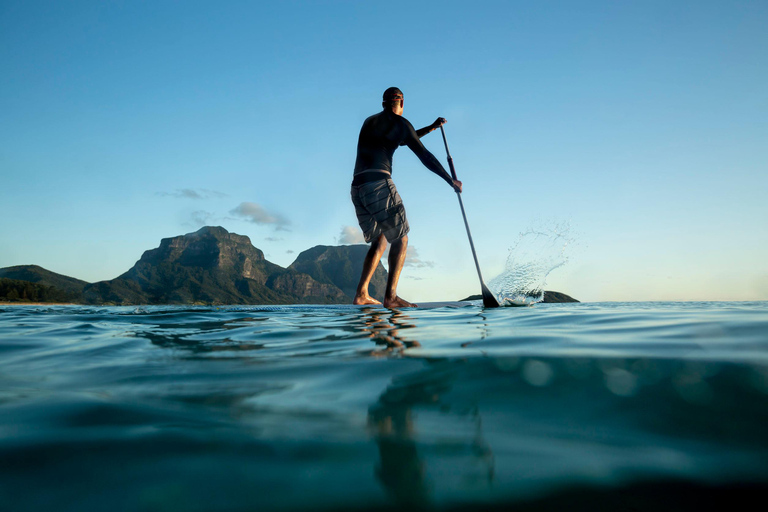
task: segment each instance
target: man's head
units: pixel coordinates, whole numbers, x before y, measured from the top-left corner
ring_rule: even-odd
[[[398,115],[402,114],[404,105],[404,96],[401,90],[396,87],[390,87],[384,92],[383,97],[382,106],[386,109],[390,109]]]

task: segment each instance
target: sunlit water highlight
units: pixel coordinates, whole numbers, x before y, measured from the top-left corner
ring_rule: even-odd
[[[565,223],[542,222],[521,233],[509,252],[504,269],[500,274],[489,281],[488,286],[501,305],[509,304],[516,305],[537,303],[543,300],[546,281],[551,272],[565,265],[569,259],[569,252],[575,240],[569,224]]]
[[[549,502],[569,491],[606,493],[623,507],[637,486],[665,481],[694,486],[695,495],[709,500],[712,490],[740,486],[765,492],[768,480],[768,302],[747,303],[653,303],[541,304],[528,308],[447,307],[401,311],[349,306],[100,308],[96,307],[0,307],[0,510],[134,511],[397,509],[450,508],[471,503],[480,509]],[[671,496],[649,492],[645,503],[669,505]]]

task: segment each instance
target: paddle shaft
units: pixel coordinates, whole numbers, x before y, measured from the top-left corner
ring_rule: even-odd
[[[457,191],[456,192],[468,237],[477,272],[482,286],[485,287],[478,261],[473,241],[464,208],[461,193]],[[447,155],[450,171],[453,179],[457,181],[457,176],[451,155],[450,154],[443,126],[441,125],[440,127]]]

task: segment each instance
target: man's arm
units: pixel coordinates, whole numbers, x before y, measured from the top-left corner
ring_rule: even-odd
[[[442,165],[432,153],[426,149],[417,136],[417,133],[408,122],[407,124],[410,128],[410,136],[406,136],[406,144],[416,155],[427,168],[442,178],[458,192],[462,192],[462,183],[457,180],[453,180],[450,174],[448,174]]]
[[[418,138],[420,138],[429,133],[433,131],[443,125],[446,121],[443,117],[439,117],[434,123],[428,126],[415,131]]]

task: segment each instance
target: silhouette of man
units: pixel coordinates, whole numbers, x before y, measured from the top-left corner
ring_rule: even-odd
[[[412,307],[417,306],[397,296],[396,290],[399,278],[406,257],[409,227],[402,201],[391,178],[393,155],[398,146],[407,145],[427,168],[442,178],[458,192],[462,191],[462,182],[452,179],[440,163],[423,145],[419,139],[447,122],[444,118],[438,118],[432,125],[416,130],[402,115],[404,108],[404,95],[397,87],[390,87],[383,94],[383,111],[366,119],[360,131],[351,194],[359,224],[364,234],[365,241],[372,244],[366,256],[353,304],[381,304],[368,294],[368,285],[389,241],[391,245],[389,256],[389,272],[384,304],[387,308]]]

